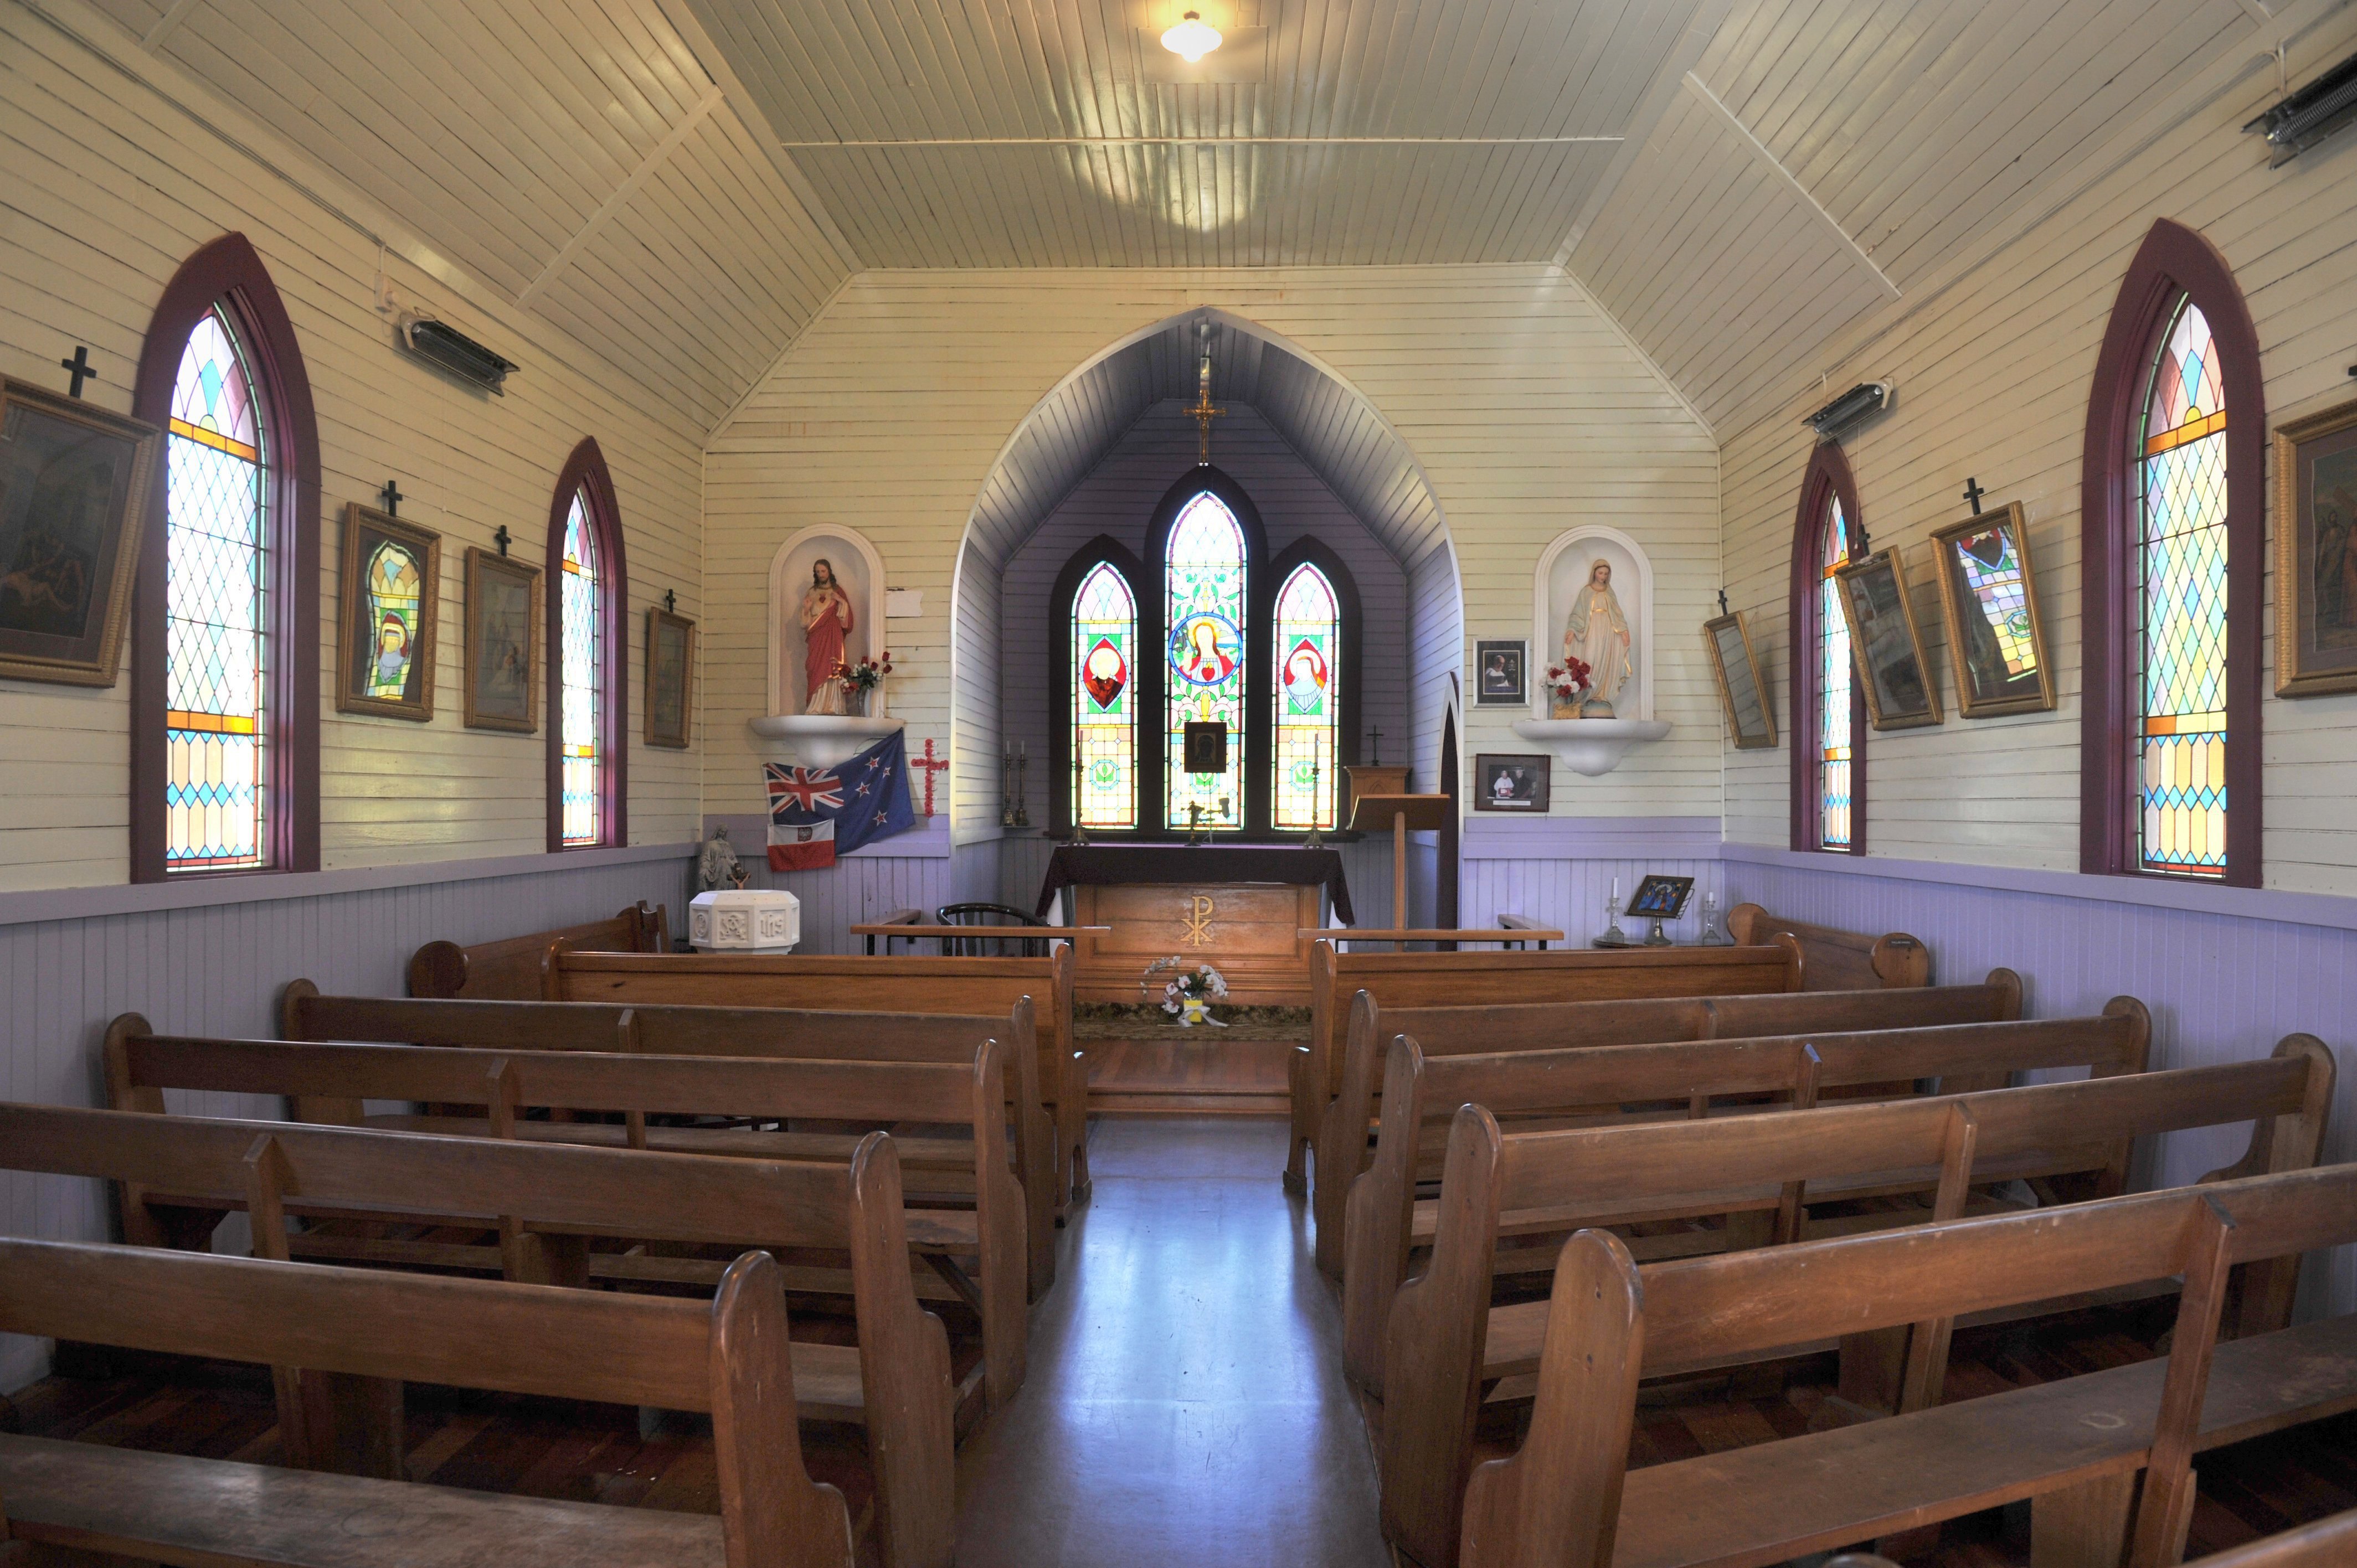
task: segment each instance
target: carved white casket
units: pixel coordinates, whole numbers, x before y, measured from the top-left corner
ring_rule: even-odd
[[[800,903],[797,896],[786,891],[719,890],[701,893],[692,900],[689,912],[689,941],[699,951],[787,952],[798,944],[800,938]]]

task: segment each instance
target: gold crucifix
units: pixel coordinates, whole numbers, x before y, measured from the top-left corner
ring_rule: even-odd
[[[1199,424],[1199,464],[1208,466],[1210,458],[1211,421],[1226,413],[1224,407],[1213,404],[1211,400],[1211,363],[1208,350],[1201,358],[1199,374],[1199,397],[1196,404],[1183,411]]]

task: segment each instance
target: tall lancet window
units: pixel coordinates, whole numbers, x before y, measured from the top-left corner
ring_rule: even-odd
[[[1165,755],[1168,776],[1165,826],[1231,831],[1245,825],[1248,736],[1245,720],[1247,548],[1244,533],[1232,510],[1208,489],[1186,502],[1170,527],[1165,555],[1165,626],[1168,629]],[[1223,720],[1228,726],[1226,768],[1218,774],[1188,772],[1184,752],[1185,724]]]
[[[601,746],[605,639],[608,635],[599,587],[599,552],[584,495],[576,490],[566,520],[561,564],[562,700],[560,707],[564,845],[575,847],[601,843],[602,767]]]
[[[1100,560],[1090,569],[1072,596],[1069,616],[1071,819],[1082,829],[1125,830],[1138,826],[1138,706],[1135,663],[1137,641],[1137,607],[1130,583],[1112,562]]]
[[[1272,824],[1280,831],[1331,830],[1336,824],[1336,779],[1341,698],[1342,616],[1334,585],[1316,564],[1306,561],[1293,569],[1278,588],[1275,600],[1272,747]]]
[[[1816,659],[1818,689],[1817,729],[1818,828],[1820,846],[1829,849],[1849,849],[1853,843],[1854,662],[1847,624],[1842,609],[1835,573],[1849,562],[1847,522],[1836,495],[1830,501],[1819,543]]]
[[[1866,850],[1865,703],[1835,574],[1857,556],[1865,536],[1856,485],[1842,448],[1833,442],[1815,446],[1803,478],[1793,537],[1790,607],[1793,656],[1790,666],[1792,729],[1790,847],[1795,851],[1861,854]]]

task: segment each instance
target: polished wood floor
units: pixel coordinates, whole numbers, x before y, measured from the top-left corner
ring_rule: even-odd
[[[1096,1194],[1062,1234],[1060,1283],[1034,1312],[1030,1380],[1017,1402],[982,1423],[959,1453],[961,1568],[1095,1568],[1185,1562],[1245,1568],[1387,1568],[1376,1529],[1373,1463],[1339,1373],[1339,1312],[1309,1260],[1304,1208],[1280,1190],[1284,1124],[1246,1118],[1101,1120],[1091,1133]],[[717,1509],[707,1425],[698,1420],[602,1407],[418,1389],[412,1391],[409,1465],[413,1477],[461,1487],[696,1511]],[[251,1368],[180,1368],[168,1374],[53,1378],[17,1396],[22,1429],[47,1435],[269,1462],[278,1451],[266,1376]],[[2357,1505],[2357,1415],[2203,1455],[2190,1557]],[[1832,1380],[1829,1358],[1648,1393],[1634,1446],[1639,1465],[1743,1445],[1803,1431]],[[1960,1335],[1947,1391],[1959,1398],[2154,1356],[2169,1314],[2148,1307]],[[1905,1556],[1922,1568],[2014,1568],[2029,1561],[2026,1512],[2009,1509],[1958,1522]],[[818,1445],[813,1467],[857,1489],[840,1432]],[[1491,1423],[1486,1437],[1512,1442],[1511,1417]]]

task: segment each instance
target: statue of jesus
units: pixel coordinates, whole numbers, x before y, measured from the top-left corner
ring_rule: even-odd
[[[805,714],[841,715],[845,711],[845,694],[837,678],[845,663],[845,635],[856,627],[855,611],[836,581],[829,561],[822,557],[813,563],[812,583],[800,606],[800,620],[806,636],[804,668],[806,689]]]
[[[1631,673],[1631,637],[1628,623],[1611,585],[1611,564],[1600,558],[1592,563],[1588,582],[1579,590],[1566,623],[1562,650],[1567,658],[1578,658],[1590,668],[1590,685],[1580,716],[1611,717],[1616,714],[1612,704]]]

